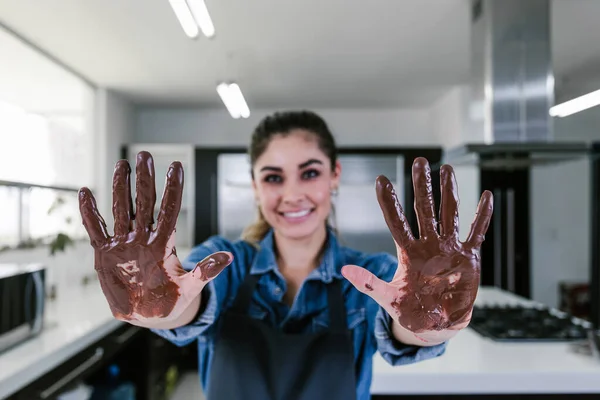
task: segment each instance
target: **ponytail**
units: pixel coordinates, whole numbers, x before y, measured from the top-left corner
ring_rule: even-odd
[[[329,215],[326,221],[326,227],[332,231],[338,239],[338,240],[341,239],[338,227],[336,212],[336,208],[333,199],[334,196],[337,196],[337,190],[332,196],[331,206],[331,210]]]
[[[241,239],[254,245],[258,247],[258,244],[264,237],[271,228],[270,224],[266,221],[259,206],[257,210],[258,214],[257,220],[245,228],[241,235]]]

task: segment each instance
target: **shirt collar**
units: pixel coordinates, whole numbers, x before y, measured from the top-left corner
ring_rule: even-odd
[[[341,248],[335,234],[331,228],[327,229],[327,242],[325,251],[320,264],[316,269],[309,274],[308,279],[317,279],[329,283],[334,278],[342,279],[341,270],[343,263]],[[273,229],[270,229],[260,243],[258,251],[251,266],[250,273],[254,275],[263,274],[269,271],[278,269],[274,249],[274,236]]]

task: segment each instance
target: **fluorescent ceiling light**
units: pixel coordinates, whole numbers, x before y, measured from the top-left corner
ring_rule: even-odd
[[[217,86],[217,91],[223,102],[233,119],[244,118],[248,118],[250,115],[250,111],[244,97],[238,84],[234,83],[229,84],[225,83],[222,83]]]
[[[212,21],[204,1],[202,0],[169,0],[169,2],[186,35],[192,38],[196,38],[201,30],[206,37],[212,37],[215,33],[215,29]]]
[[[584,110],[595,106],[600,105],[600,89],[595,91],[587,94],[576,98],[558,105],[551,107],[549,111],[550,116],[557,117],[564,117]]]
[[[188,5],[195,20],[198,26],[205,36],[209,38],[215,35],[215,29],[204,0],[187,0]]]
[[[195,38],[199,35],[199,30],[198,26],[186,1],[187,0],[169,0],[169,2],[186,35],[191,38]]]

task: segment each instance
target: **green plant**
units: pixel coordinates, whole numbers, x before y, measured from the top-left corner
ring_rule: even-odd
[[[74,242],[69,235],[62,233],[58,233],[54,239],[49,243],[50,253],[51,255],[55,255],[58,251],[65,251],[67,246],[71,245],[72,246]]]
[[[68,246],[74,246],[74,240],[67,234],[63,232],[59,232],[55,235],[51,236],[49,244],[50,255],[54,256],[58,252],[65,251]],[[51,215],[61,209],[66,202],[62,196],[57,196],[55,200],[48,210],[47,214]],[[69,226],[72,222],[72,217],[66,217],[65,221]]]

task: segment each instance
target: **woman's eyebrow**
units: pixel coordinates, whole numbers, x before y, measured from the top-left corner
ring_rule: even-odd
[[[313,164],[318,164],[322,165],[323,164],[321,160],[315,159],[310,159],[298,165],[298,168],[301,169],[305,168]],[[268,171],[281,172],[284,170],[280,167],[272,166],[265,166],[260,169],[261,173],[263,171]]]
[[[265,166],[260,169],[261,173],[263,171],[269,171],[282,172],[282,168],[278,167],[270,166]]]
[[[302,163],[298,165],[299,169],[307,168],[306,167],[313,164],[323,164],[322,161],[315,159],[309,159],[309,160]]]

